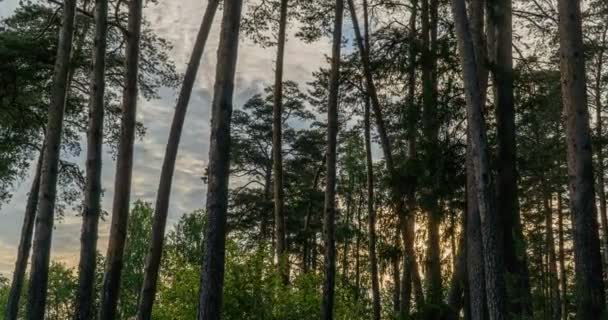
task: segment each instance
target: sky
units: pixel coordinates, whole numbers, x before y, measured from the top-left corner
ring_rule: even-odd
[[[208,157],[210,110],[215,71],[216,51],[219,40],[219,26],[222,11],[218,11],[203,56],[190,103],[178,156],[169,211],[169,224],[175,223],[182,214],[204,207],[206,188],[201,179]],[[147,128],[147,134],[135,143],[134,166],[131,201],[139,199],[154,203],[167,138],[177,95],[177,90],[163,88],[160,92],[161,99],[151,101],[139,100],[138,118]],[[206,4],[204,0],[181,0],[177,1],[161,1],[156,5],[144,9],[144,16],[158,35],[168,40],[173,46],[171,57],[180,73],[184,72]],[[275,48],[262,49],[241,35],[235,84],[234,107],[239,108],[247,99],[273,83]],[[12,200],[0,209],[0,274],[10,278],[12,272],[19,239],[26,199],[31,182],[30,176],[18,185]],[[326,61],[324,56],[330,53],[330,44],[328,38],[312,44],[306,44],[290,36],[286,48],[285,56],[284,79],[295,81],[303,85],[312,79],[312,72],[325,65]],[[73,212],[68,212],[63,220],[55,223],[52,247],[52,259],[73,266],[77,264],[81,219]],[[103,187],[105,191],[102,203],[103,210],[111,212],[115,163],[107,154],[103,160]],[[0,18],[8,16],[18,6],[18,0],[0,0]],[[109,230],[109,222],[101,222],[98,249],[105,254]],[[77,162],[84,164],[84,150]]]

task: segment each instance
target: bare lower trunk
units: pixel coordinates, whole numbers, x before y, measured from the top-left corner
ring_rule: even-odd
[[[509,278],[513,280],[509,307],[511,312],[521,317],[532,317],[531,296],[525,249],[525,242],[521,226],[518,204],[517,185],[515,115],[513,89],[512,29],[511,0],[495,1],[488,5],[488,30],[489,38],[493,40],[488,43],[492,55],[490,59],[494,92],[494,100],[497,128],[498,153],[497,160],[497,181],[496,188],[498,212],[503,229],[503,244],[505,255],[505,269],[509,274]]]
[[[312,247],[315,243],[313,238],[315,234],[310,232],[311,225],[313,217],[313,200],[314,194],[317,190],[317,188],[320,178],[322,172],[325,167],[326,157],[326,153],[322,160],[322,164],[318,167],[313,180],[313,184],[309,196],[309,201],[306,214],[303,233],[305,238],[304,240],[302,260],[303,264],[303,272],[306,273],[308,272],[311,266],[312,262]]]
[[[276,251],[278,263],[278,271],[284,284],[289,283],[289,270],[288,259],[286,249],[286,237],[285,222],[284,201],[283,178],[282,141],[282,124],[283,66],[286,32],[288,0],[281,0],[280,11],[279,29],[277,43],[277,53],[275,67],[274,99],[273,104],[273,161],[274,183],[274,211],[275,215]]]
[[[474,171],[476,192],[481,224],[485,275],[485,282],[489,319],[494,320],[500,320],[507,317],[505,283],[503,265],[503,253],[501,252],[500,235],[498,228],[498,218],[494,203],[494,192],[489,165],[488,152],[486,141],[485,122],[483,113],[484,105],[479,84],[479,80],[474,47],[469,27],[466,9],[465,0],[453,0],[453,12],[464,80],[467,105],[467,114],[470,148]]]
[[[485,287],[485,278],[479,275],[484,274],[484,264],[480,222],[476,193],[475,178],[474,179],[472,157],[470,148],[468,145],[466,158],[467,180],[466,192],[467,202],[466,217],[467,221],[466,226],[466,252],[467,282],[469,301],[470,314],[471,320],[484,320],[488,318],[487,313]]]
[[[565,264],[564,239],[563,211],[562,200],[562,195],[560,190],[557,194],[557,202],[558,224],[558,256],[560,272],[560,282],[561,292],[563,293],[561,309],[561,313],[563,317],[563,320],[568,320],[568,298],[567,291],[568,293],[567,282],[567,276]]]
[[[212,107],[211,130],[208,171],[209,175],[207,195],[207,223],[205,233],[205,248],[200,283],[200,291],[198,315],[198,320],[221,320],[222,309],[227,215],[230,158],[230,129],[233,103],[234,81],[238,51],[240,22],[242,7],[242,0],[225,0],[217,59],[216,74]]]
[[[559,13],[560,49],[562,93],[566,123],[566,132],[570,203],[573,222],[574,257],[575,262],[577,319],[591,319],[603,314],[605,309],[605,298],[599,236],[596,216],[591,142],[587,101],[585,66],[584,59],[580,5],[578,1],[560,0],[558,4]]]
[[[556,255],[554,243],[555,241],[553,233],[553,220],[552,209],[550,203],[550,193],[545,191],[543,202],[545,213],[546,241],[548,266],[548,284],[550,304],[550,319],[557,320],[561,320],[561,298],[558,279]]]
[[[65,0],[63,9],[62,24],[59,34],[59,40],[55,64],[46,132],[46,144],[43,148],[44,152],[41,170],[38,208],[36,216],[28,300],[28,319],[35,320],[42,320],[44,317],[47,293],[48,277],[56,195],[56,190],[64,112],[68,86],[69,63],[72,47],[72,41],[74,30],[74,21],[76,4],[76,0]]]
[[[104,105],[105,81],[105,64],[108,4],[107,0],[98,0],[95,4],[95,46],[93,54],[93,68],[91,86],[91,96],[87,148],[86,184],[81,237],[81,244],[79,268],[79,280],[78,299],[76,305],[76,320],[89,320],[92,316],[92,307],[93,303],[97,254],[98,224],[101,211],[101,199],[102,187],[101,183]]]
[[[463,221],[463,226],[458,247],[458,251],[455,255],[454,268],[449,290],[448,291],[447,304],[449,308],[448,319],[453,320],[459,319],[460,310],[464,307],[465,299],[465,294],[467,278],[466,249],[466,217]]]
[[[138,89],[137,85],[142,13],[142,0],[132,0],[129,4],[129,13],[128,26],[129,34],[126,47],[125,82],[123,97],[121,127],[121,134],[119,143],[116,167],[113,204],[110,235],[106,257],[106,261],[99,317],[100,320],[115,320],[120,287],[120,282],[123,264],[123,255],[126,238],[129,209],[133,160],[133,155]]]
[[[177,103],[167,145],[158,189],[151,237],[144,272],[144,281],[141,289],[137,320],[146,320],[151,319],[152,308],[155,298],[159,269],[161,261],[166,223],[170,198],[172,181],[178,149],[184,122],[193,86],[195,82],[201,59],[216,11],[220,0],[213,0],[208,3],[193,49]]]
[[[325,250],[324,257],[324,276],[321,307],[321,320],[332,320],[334,317],[334,311],[335,276],[336,266],[335,231],[335,217],[336,213],[335,202],[336,169],[337,153],[338,115],[338,102],[340,67],[340,57],[342,33],[342,25],[344,4],[342,0],[336,0],[334,24],[331,67],[329,83],[328,113],[327,128],[327,153],[326,184],[324,210],[324,221],[323,225]]]
[[[371,145],[371,120],[369,99],[366,99],[364,115],[365,115],[364,121],[366,161],[367,179],[367,204],[368,222],[369,244],[369,253],[371,277],[372,292],[373,320],[380,320],[381,314],[381,306],[378,271],[378,264],[376,250],[376,212],[374,206],[374,180],[373,163]]]
[[[595,95],[596,117],[596,135],[598,142],[596,145],[597,167],[597,186],[600,214],[600,218],[602,230],[602,238],[604,250],[604,261],[606,266],[608,266],[608,221],[606,201],[605,184],[604,174],[605,170],[604,165],[603,143],[602,140],[603,134],[602,111],[603,107],[602,102],[602,83],[604,56],[604,47],[602,46],[598,53],[594,87]],[[606,31],[604,31],[602,44],[605,44],[606,40]]]
[[[43,156],[44,144],[39,154],[34,177],[27,200],[21,234],[15,266],[6,308],[5,316],[6,320],[16,320],[18,315],[19,307],[19,303],[21,296],[23,284],[32,242],[33,229],[39,197],[40,181],[41,169],[43,161]]]

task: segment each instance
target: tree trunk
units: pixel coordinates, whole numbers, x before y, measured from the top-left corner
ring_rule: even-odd
[[[372,291],[372,300],[373,320],[380,320],[381,316],[381,301],[379,285],[378,269],[378,265],[376,249],[376,212],[374,206],[374,180],[373,163],[371,145],[371,123],[370,106],[369,97],[365,100],[364,123],[365,144],[367,179],[367,204],[368,222],[369,244],[369,252],[371,279]]]
[[[132,175],[134,138],[135,132],[138,91],[137,85],[142,13],[142,0],[133,0],[129,2],[128,35],[126,48],[125,81],[123,96],[121,128],[116,167],[112,216],[110,235],[106,257],[106,263],[99,316],[99,320],[113,320],[115,317],[120,288],[120,282],[123,263],[123,256],[127,230]]]
[[[220,0],[213,0],[208,3],[193,49],[177,103],[165,153],[157,195],[151,237],[144,272],[144,281],[141,289],[137,320],[146,320],[151,319],[152,307],[154,302],[160,264],[162,255],[166,223],[170,198],[173,174],[183,126],[193,86],[195,82],[201,59],[217,8]]]
[[[497,158],[497,179],[496,188],[498,213],[502,225],[503,247],[505,254],[505,267],[510,279],[513,279],[509,308],[511,312],[521,317],[532,317],[531,295],[525,249],[526,247],[519,214],[517,188],[515,115],[513,89],[512,29],[512,17],[511,0],[493,1],[488,7],[488,38],[493,40],[488,44],[491,53],[490,60],[494,92],[494,100],[497,129],[498,154]]]
[[[603,237],[602,238],[604,250],[604,260],[607,266],[608,264],[608,221],[605,189],[604,172],[603,135],[602,110],[603,109],[601,95],[602,97],[602,79],[604,50],[604,46],[600,46],[597,62],[594,87],[595,95],[596,117],[596,134],[598,141],[596,145],[597,167],[597,185],[601,224]],[[605,44],[606,40],[606,31],[604,31],[602,44]]]
[[[568,320],[568,300],[567,275],[565,263],[564,240],[563,212],[562,203],[562,195],[560,190],[557,194],[557,202],[558,224],[558,238],[559,242],[558,245],[558,254],[560,273],[560,280],[561,292],[563,293],[562,298],[561,313],[564,320]]]
[[[436,58],[437,18],[438,4],[436,0],[423,0],[421,7],[422,57],[423,123],[424,135],[426,150],[425,157],[436,161],[427,161],[432,165],[428,172],[435,172],[439,169],[435,166],[440,155],[438,148],[438,141],[439,123],[437,111],[437,91]],[[428,220],[427,227],[427,240],[425,266],[425,279],[427,291],[426,303],[436,307],[442,304],[442,282],[441,275],[439,227],[441,220],[441,212],[436,192],[430,191],[427,195],[428,199],[426,208]],[[431,179],[431,190],[436,189],[439,185],[434,175]],[[437,307],[429,310],[438,310]],[[433,314],[432,318],[437,317]]]
[[[21,296],[23,284],[32,242],[33,229],[36,213],[36,209],[38,204],[40,184],[41,169],[43,162],[43,151],[45,147],[43,143],[42,149],[39,153],[35,174],[27,200],[21,234],[15,266],[6,308],[5,316],[6,320],[16,320],[18,315],[19,307],[19,303]]]
[[[470,314],[471,320],[483,320],[488,319],[487,313],[485,287],[485,279],[482,275],[484,274],[484,266],[483,249],[481,233],[481,224],[479,215],[474,173],[472,154],[469,142],[467,145],[466,164],[466,168],[467,172],[466,177],[466,196],[467,200],[466,213],[466,252],[467,284],[468,290]],[[467,140],[470,141],[470,136]]]
[[[395,232],[395,239],[394,241],[395,251],[391,257],[390,256],[392,266],[393,288],[393,311],[397,314],[401,305],[400,298],[401,293],[400,266],[400,257],[399,253],[400,243],[399,232],[401,228],[397,225]]]
[[[288,255],[286,251],[286,234],[284,204],[283,176],[282,143],[282,120],[283,72],[284,51],[286,39],[286,31],[288,0],[281,0],[280,7],[280,12],[279,29],[277,43],[277,53],[275,67],[274,99],[273,104],[273,161],[274,183],[274,212],[275,216],[276,250],[278,265],[278,271],[284,284],[289,283],[289,274]]]
[[[576,283],[576,291],[577,319],[591,319],[603,314],[605,309],[605,299],[599,238],[595,207],[594,183],[592,159],[592,152],[587,101],[585,66],[584,59],[580,5],[578,1],[559,0],[558,6],[559,16],[561,74],[562,92],[566,125],[566,132],[570,203],[573,222],[573,231]]]
[[[550,301],[550,319],[555,320],[561,320],[561,301],[558,278],[556,255],[554,243],[555,241],[553,233],[553,217],[550,202],[550,192],[545,191],[543,203],[545,214],[547,256],[548,264],[548,285]]]
[[[336,213],[335,202],[336,171],[337,151],[338,117],[338,103],[339,87],[341,46],[342,34],[342,25],[344,5],[343,0],[336,0],[334,24],[331,67],[329,85],[327,132],[328,137],[327,144],[327,153],[326,184],[324,210],[324,224],[323,222],[325,248],[324,259],[324,277],[321,310],[321,320],[332,320],[334,317],[334,311],[335,276],[336,266],[335,231],[335,217]]]
[[[98,224],[101,211],[101,203],[102,187],[101,182],[104,109],[106,48],[107,44],[107,22],[108,0],[96,0],[94,12],[95,26],[95,45],[93,55],[93,68],[91,84],[91,96],[89,116],[89,123],[87,141],[87,153],[86,180],[84,206],[82,214],[83,221],[82,225],[79,270],[79,281],[78,296],[76,304],[76,320],[89,320],[91,316],[94,294],[95,274],[97,255]]]
[[[467,279],[466,248],[466,214],[464,220],[463,218],[462,229],[458,246],[457,252],[455,255],[454,268],[447,298],[447,304],[449,308],[448,319],[451,320],[458,320],[459,318],[460,311],[463,307],[465,302],[465,291]]]
[[[54,217],[58,171],[58,165],[60,157],[61,139],[68,84],[69,63],[72,47],[76,0],[65,0],[63,9],[62,26],[59,32],[59,40],[53,78],[46,133],[46,144],[43,149],[43,162],[41,168],[39,193],[40,195],[36,217],[28,300],[28,319],[35,320],[40,320],[44,319],[47,292],[50,255]]]
[[[240,22],[242,7],[242,0],[225,0],[223,5],[224,9],[217,57],[216,74],[212,106],[211,129],[208,170],[209,176],[207,194],[207,224],[205,232],[205,248],[200,283],[200,291],[198,315],[198,320],[221,320],[222,308],[226,233],[230,156],[230,129],[233,103],[234,81],[238,51]]]
[[[323,169],[324,169],[326,160],[326,153],[322,160],[322,164],[318,167],[313,180],[313,184],[311,190],[310,189],[309,201],[306,214],[303,233],[305,238],[303,248],[303,272],[306,273],[308,272],[311,266],[311,261],[312,255],[311,250],[312,245],[314,242],[313,237],[314,233],[311,234],[310,229],[313,211],[313,200],[314,194],[317,190],[317,186]]]
[[[342,270],[341,274],[342,278],[342,284],[346,287],[348,280],[348,251],[350,239],[349,237],[344,237],[342,261]],[[351,215],[353,208],[353,203],[352,205],[353,199],[352,194],[349,190],[346,201],[346,213],[343,219],[344,226],[349,226],[349,222],[351,221]],[[354,190],[351,187],[350,190]]]
[[[363,195],[361,194],[356,212],[357,220],[357,224],[355,246],[355,301],[359,301],[360,285],[361,280],[360,263],[360,256],[361,234],[361,207],[363,200]]]
[[[505,283],[503,267],[503,254],[500,250],[500,233],[498,229],[498,217],[496,213],[494,202],[494,192],[491,178],[486,141],[485,124],[483,112],[484,106],[479,85],[479,80],[474,47],[468,23],[465,0],[453,0],[453,11],[456,32],[463,70],[463,75],[467,105],[467,113],[472,161],[475,175],[475,186],[481,224],[485,275],[488,312],[490,320],[500,320],[507,317]]]

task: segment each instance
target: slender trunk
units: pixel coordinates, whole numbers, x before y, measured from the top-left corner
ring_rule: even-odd
[[[343,245],[342,268],[341,277],[342,275],[342,285],[346,286],[348,278],[348,251],[350,238],[345,236]],[[346,209],[346,213],[343,220],[344,226],[348,226],[351,220],[352,206],[352,194],[349,190],[347,197],[346,204],[347,208]],[[350,190],[354,190],[351,186]]]
[[[334,300],[336,263],[335,234],[335,217],[336,213],[335,202],[336,169],[337,153],[338,115],[338,102],[339,86],[341,45],[342,33],[342,25],[344,5],[343,0],[336,0],[334,24],[331,67],[329,83],[329,88],[327,130],[327,153],[326,184],[324,210],[324,224],[323,222],[325,248],[324,259],[324,277],[321,310],[321,320],[332,320],[334,317]]]
[[[501,241],[494,201],[494,192],[489,165],[488,152],[486,141],[485,122],[483,113],[484,105],[479,84],[479,80],[474,47],[468,23],[465,0],[453,0],[453,12],[461,60],[467,105],[467,117],[469,130],[471,154],[475,177],[475,188],[480,215],[484,263],[488,312],[490,320],[499,320],[507,317],[506,302],[506,296],[503,261],[500,242]]]
[[[322,160],[322,164],[318,167],[313,180],[313,184],[309,196],[309,201],[306,214],[303,233],[305,238],[304,240],[303,253],[303,272],[306,273],[310,270],[312,253],[311,252],[311,243],[312,245],[314,240],[311,237],[315,234],[311,234],[310,229],[311,221],[313,212],[314,194],[317,190],[318,183],[323,169],[324,169],[326,160],[326,153]]]
[[[469,295],[470,316],[472,320],[484,320],[488,318],[487,313],[485,287],[485,278],[479,275],[484,275],[484,265],[482,239],[480,230],[481,225],[478,208],[474,172],[470,144],[468,142],[466,160],[467,179],[466,192],[467,203],[466,210],[466,252],[467,283]]]
[[[36,209],[38,204],[40,184],[41,169],[43,162],[43,157],[44,143],[42,149],[39,153],[37,164],[34,177],[27,200],[19,245],[16,262],[7,303],[5,316],[6,320],[16,320],[18,315],[19,307],[19,303],[21,296],[23,284],[32,242],[33,229],[36,213]]]
[[[161,261],[166,223],[170,198],[172,181],[178,149],[184,122],[193,86],[195,82],[201,59],[214,17],[219,4],[219,0],[213,0],[208,3],[193,49],[177,103],[165,153],[157,195],[152,231],[144,272],[144,280],[141,290],[137,319],[142,320],[151,319],[152,308],[155,298],[159,269]]]
[[[373,320],[380,320],[381,316],[381,301],[379,285],[378,269],[378,265],[376,249],[376,212],[374,206],[374,180],[373,163],[371,145],[371,120],[369,99],[365,99],[364,122],[365,145],[366,159],[367,181],[367,204],[368,222],[369,244],[369,252],[372,292],[372,296]]]
[[[561,313],[564,320],[568,320],[568,300],[567,275],[565,263],[564,240],[563,210],[562,205],[562,196],[561,191],[557,193],[557,202],[558,224],[558,241],[559,239],[558,248],[558,256],[560,272],[560,282],[562,297]]]
[[[602,238],[604,250],[604,261],[608,266],[608,222],[605,187],[604,174],[603,134],[602,111],[603,107],[602,102],[602,84],[604,51],[604,47],[602,46],[598,53],[594,87],[595,95],[596,117],[596,134],[598,141],[596,145],[597,167],[597,185],[601,224],[603,237]],[[606,31],[604,31],[602,44],[606,42]]]
[[[492,1],[488,8],[488,38],[493,40],[488,43],[491,53],[490,60],[494,92],[494,99],[498,146],[496,188],[498,215],[503,228],[502,234],[505,257],[505,267],[510,279],[514,279],[512,285],[509,310],[520,317],[532,317],[531,295],[525,249],[525,241],[522,230],[518,205],[516,157],[516,142],[515,115],[513,89],[512,29],[512,15],[511,0]]]
[[[439,158],[438,141],[439,124],[437,110],[436,48],[437,28],[437,18],[438,4],[436,0],[423,0],[421,8],[422,57],[423,119],[424,136],[426,149],[425,156],[435,160]],[[439,227],[441,219],[441,211],[436,193],[431,190],[427,195],[427,215],[428,219],[427,228],[427,249],[425,263],[425,283],[427,290],[427,304],[438,307],[442,302],[442,281],[441,276]],[[431,177],[432,190],[438,188],[438,182],[435,177]],[[430,172],[436,172],[438,168],[434,167],[438,161],[428,161],[431,165]],[[432,308],[433,311],[439,308]]]
[[[356,211],[357,219],[356,239],[355,244],[355,301],[359,301],[360,283],[361,278],[360,267],[360,260],[361,228],[361,207],[363,200],[363,196],[361,193],[358,206]]]
[[[102,163],[103,128],[104,108],[106,47],[107,41],[107,20],[108,4],[107,0],[96,0],[94,16],[95,22],[95,46],[93,54],[93,68],[91,84],[91,96],[89,116],[89,124],[87,140],[87,156],[85,198],[84,202],[79,269],[79,280],[78,299],[76,305],[76,320],[87,320],[91,318],[94,293],[95,274],[97,255],[98,224],[101,211],[101,199],[102,187],[101,183]]]
[[[51,92],[51,101],[49,107],[46,137],[46,144],[43,149],[43,162],[41,168],[39,193],[40,195],[36,217],[28,300],[28,319],[39,320],[44,319],[47,292],[49,267],[57,183],[63,121],[68,85],[69,63],[72,47],[72,41],[74,30],[74,21],[76,4],[76,0],[65,0],[63,9],[62,24],[59,34],[59,40],[54,70],[53,85]]]
[[[216,79],[212,106],[211,131],[209,155],[209,175],[207,195],[207,224],[205,232],[205,248],[200,283],[200,291],[198,315],[198,320],[220,320],[222,311],[226,233],[230,156],[230,128],[233,102],[234,82],[238,52],[240,21],[242,8],[242,0],[225,0],[223,6],[224,10],[220,35],[220,41],[217,53]]]
[[[399,313],[399,308],[401,304],[400,299],[401,290],[400,289],[401,285],[400,274],[400,257],[396,249],[395,252],[391,258],[393,283],[393,291],[392,289],[393,297],[393,310],[395,313]],[[400,228],[397,228],[395,236],[395,247],[398,248],[400,247],[399,234]]]
[[[405,318],[409,315],[411,302],[411,296],[413,281],[413,271],[416,264],[415,253],[413,249],[413,215],[415,214],[416,200],[416,176],[411,176],[406,196],[407,201],[408,217],[402,218],[401,224],[402,228],[402,236],[404,244],[404,263],[401,290],[401,305],[399,309],[399,314],[401,318]],[[415,102],[416,86],[416,66],[417,46],[415,45],[417,37],[416,24],[418,7],[417,0],[412,0],[409,24],[410,30],[410,35],[409,37],[410,45],[408,53],[408,83],[407,104],[408,124],[407,122],[408,155],[409,161],[415,161],[417,156],[416,146],[417,134],[417,128],[416,128],[419,110]]]
[[[581,14],[579,1],[559,0],[558,5],[559,17],[561,77],[564,112],[566,118],[567,154],[571,212],[573,221],[574,257],[575,262],[577,319],[584,319],[596,318],[604,313],[605,307],[605,298],[599,236],[596,216],[591,142],[587,101],[585,65],[583,47]]]
[[[561,301],[558,278],[556,255],[554,243],[555,241],[553,233],[553,216],[550,201],[550,192],[545,191],[543,203],[545,214],[546,240],[548,265],[548,283],[550,302],[550,311],[551,309],[550,319],[555,320],[561,320]]]
[[[284,201],[283,178],[282,141],[282,112],[283,108],[282,103],[283,89],[283,70],[284,52],[286,37],[287,14],[288,0],[281,0],[280,7],[280,14],[276,61],[275,66],[275,79],[273,109],[273,161],[274,183],[274,212],[275,216],[276,250],[278,265],[278,271],[284,284],[289,283],[289,271],[288,258],[286,250],[286,237],[285,222]]]
[[[100,320],[113,320],[116,316],[117,305],[120,289],[121,275],[123,264],[123,256],[127,230],[133,163],[133,152],[136,118],[136,112],[138,93],[137,85],[142,13],[142,0],[133,0],[129,2],[128,35],[126,48],[125,81],[123,96],[121,128],[116,167],[113,204],[110,235],[106,257],[106,262],[99,317]]]
[[[448,319],[453,320],[459,319],[460,310],[464,307],[465,299],[465,283],[467,282],[466,245],[466,215],[463,221],[463,226],[459,241],[458,250],[455,254],[454,269],[450,286],[448,291],[447,304],[449,308]]]

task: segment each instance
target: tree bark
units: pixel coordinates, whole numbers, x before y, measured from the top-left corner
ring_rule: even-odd
[[[543,205],[545,213],[546,240],[548,268],[548,284],[550,303],[550,319],[557,320],[561,320],[561,295],[560,295],[556,255],[554,243],[555,241],[553,231],[553,216],[550,201],[550,193],[546,190],[543,196]]]
[[[280,12],[279,27],[277,45],[277,53],[275,67],[274,102],[273,103],[273,162],[274,184],[274,209],[275,219],[276,245],[276,250],[278,265],[278,271],[284,284],[289,283],[289,273],[288,256],[286,250],[286,235],[284,206],[283,173],[282,139],[283,81],[283,75],[284,53],[286,38],[288,0],[281,0],[280,5]]]
[[[209,155],[209,175],[207,195],[207,224],[205,232],[205,247],[203,263],[201,274],[198,320],[217,320],[221,318],[224,272],[227,214],[230,154],[230,128],[233,103],[234,81],[238,51],[240,22],[242,7],[242,0],[225,0],[219,47],[217,53],[216,77],[212,107],[211,132]]]
[[[157,195],[151,237],[144,272],[144,281],[141,289],[137,320],[146,320],[151,319],[152,308],[155,297],[159,271],[162,255],[166,223],[171,192],[172,180],[182,131],[192,90],[195,82],[201,59],[217,8],[220,0],[213,0],[208,2],[184,78],[177,103],[173,120],[166,148]]]
[[[368,222],[369,244],[369,252],[371,279],[372,291],[372,300],[373,320],[380,320],[381,316],[381,301],[379,285],[378,269],[378,265],[376,249],[376,212],[374,206],[374,181],[373,162],[371,146],[371,124],[370,105],[369,98],[365,99],[364,122],[365,147],[366,157],[367,183],[367,204]]]
[[[489,318],[493,320],[499,320],[507,317],[505,283],[503,265],[503,254],[500,250],[500,233],[498,229],[498,218],[495,207],[494,193],[489,165],[487,144],[483,111],[484,107],[480,87],[474,47],[469,27],[466,9],[465,0],[452,0],[456,32],[461,60],[467,105],[467,113],[472,161],[475,175],[475,186],[481,224],[481,232],[482,236],[487,302]]]
[[[466,160],[466,168],[467,172],[466,177],[466,196],[467,200],[466,215],[466,256],[467,282],[469,301],[470,314],[471,320],[483,320],[488,319],[486,303],[485,284],[485,279],[482,275],[484,274],[484,268],[483,249],[481,231],[481,224],[477,200],[472,154],[469,136],[468,140]]]
[[[598,141],[596,145],[597,169],[597,185],[600,215],[600,219],[603,237],[602,238],[604,250],[604,260],[607,266],[608,264],[608,221],[606,201],[605,184],[604,174],[605,170],[604,165],[604,159],[603,148],[604,144],[603,139],[603,134],[602,111],[603,107],[601,98],[602,94],[602,85],[604,46],[600,46],[596,67],[594,88],[595,94],[596,118],[596,134]],[[604,45],[606,41],[606,31],[604,31],[602,42]]]
[[[513,281],[512,295],[509,300],[511,312],[521,317],[532,317],[532,302],[525,248],[525,241],[522,230],[518,205],[516,155],[516,137],[513,86],[512,31],[512,15],[511,0],[501,0],[488,3],[488,30],[489,38],[493,40],[488,43],[492,55],[489,60],[491,67],[494,92],[494,99],[498,147],[496,188],[498,213],[502,225],[503,249],[505,253],[505,270]]]
[[[318,167],[313,180],[313,184],[311,190],[310,189],[309,201],[307,209],[307,213],[305,219],[304,228],[303,232],[305,239],[304,238],[303,255],[302,259],[303,261],[303,272],[306,273],[308,272],[311,266],[311,257],[312,259],[311,247],[314,243],[310,229],[313,211],[313,198],[316,191],[321,174],[325,166],[326,159],[326,155],[325,153],[322,160],[322,164]]]
[[[564,320],[568,320],[568,300],[567,275],[565,263],[564,240],[563,212],[562,199],[562,195],[560,190],[557,194],[557,202],[558,224],[558,256],[560,272],[560,282],[561,292],[563,293],[561,309],[561,313]]]
[[[123,94],[121,128],[116,167],[113,204],[110,235],[106,257],[106,261],[99,317],[100,320],[113,320],[116,316],[116,312],[120,288],[121,275],[123,264],[123,256],[127,230],[133,163],[133,153],[138,92],[137,86],[142,14],[142,0],[131,0],[129,4],[128,33],[126,48],[125,77],[125,84]]]
[[[62,26],[59,32],[59,40],[53,78],[46,133],[46,142],[41,170],[38,208],[36,217],[29,287],[28,304],[28,319],[35,320],[40,320],[44,319],[47,292],[50,255],[54,218],[59,158],[60,160],[61,139],[68,84],[69,66],[74,28],[76,0],[65,0],[63,9]]]
[[[599,236],[596,216],[591,141],[587,100],[585,66],[583,49],[582,28],[580,5],[578,1],[558,0],[559,19],[561,78],[564,109],[566,120],[566,135],[570,201],[573,224],[574,256],[575,262],[577,319],[584,319],[596,318],[604,313],[605,307],[605,298]]]
[[[454,269],[447,297],[447,304],[449,308],[448,319],[451,320],[455,320],[459,319],[460,310],[463,308],[465,301],[465,291],[467,279],[466,248],[466,214],[464,220],[463,218],[462,230],[454,263]]]
[[[17,257],[6,308],[5,316],[6,320],[16,320],[18,315],[19,306],[26,269],[32,243],[33,228],[35,219],[39,196],[41,169],[43,162],[43,157],[44,143],[42,149],[39,153],[37,164],[34,177],[27,200],[22,228],[20,241],[18,249]]]
[[[343,0],[336,0],[335,5],[335,11],[333,37],[331,66],[329,84],[327,135],[326,184],[324,210],[324,224],[323,222],[325,248],[324,257],[324,276],[321,309],[321,320],[332,320],[334,316],[335,277],[336,267],[335,228],[335,217],[336,213],[335,202],[336,171],[337,151],[338,117],[338,104],[341,48],[343,15],[344,5]]]
[[[101,182],[104,109],[106,48],[107,44],[107,22],[108,0],[96,0],[94,12],[95,26],[95,45],[93,53],[93,68],[91,84],[91,96],[89,116],[89,123],[87,141],[87,158],[84,208],[82,214],[83,219],[81,237],[81,246],[79,268],[79,281],[78,296],[76,304],[76,320],[87,320],[91,318],[94,291],[97,254],[98,224],[101,211],[101,201],[102,187]]]

